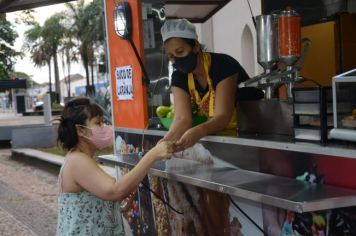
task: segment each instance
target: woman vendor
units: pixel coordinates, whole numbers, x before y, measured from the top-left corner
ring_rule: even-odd
[[[202,46],[197,39],[195,26],[186,19],[177,19],[173,20],[167,20],[161,28],[161,32],[164,44],[164,49],[175,69],[172,75],[172,91],[174,98],[174,119],[169,131],[162,140],[176,140],[176,150],[181,151],[193,145],[201,138],[210,134],[214,134],[224,130],[230,130],[236,133],[237,119],[236,104],[239,94],[237,85],[241,82],[246,81],[249,77],[245,70],[235,59],[228,55],[203,51]],[[197,104],[201,112],[209,118],[208,121],[192,128],[192,111],[191,102],[193,101]],[[262,91],[253,90],[252,94],[254,98],[259,98],[263,97]]]

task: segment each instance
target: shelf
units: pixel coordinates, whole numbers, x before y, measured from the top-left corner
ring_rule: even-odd
[[[356,150],[354,146],[346,145],[342,145],[335,143],[328,143],[328,146],[322,146],[319,144],[309,143],[311,144],[301,143],[294,143],[290,141],[291,137],[288,139],[275,138],[274,136],[263,136],[259,137],[254,135],[250,137],[238,137],[216,136],[207,136],[201,139],[201,141],[211,143],[221,143],[237,145],[248,147],[264,148],[289,151],[322,155],[331,156],[343,157],[347,158],[356,159]],[[115,132],[126,134],[132,134],[150,136],[162,137],[167,133],[165,131],[146,129],[125,128],[121,127],[116,127]]]
[[[203,188],[205,188],[265,204],[294,211],[298,213],[353,206],[356,206],[356,190],[342,188],[325,185],[307,183],[290,178],[280,177],[268,174],[254,172],[228,166],[207,166],[192,160],[186,160],[178,158],[174,158],[164,162],[159,160],[149,171],[150,174]],[[139,160],[137,154],[130,154],[128,155],[107,155],[98,157],[98,161],[103,163],[112,164],[122,167],[131,168],[135,166]]]
[[[318,101],[295,101],[292,103],[297,104],[315,104],[319,106],[320,104],[320,102]],[[332,101],[327,101],[326,103],[330,105],[332,105]]]

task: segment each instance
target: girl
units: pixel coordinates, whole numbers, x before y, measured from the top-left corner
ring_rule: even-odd
[[[111,127],[103,124],[103,112],[97,104],[93,103],[87,98],[77,98],[68,102],[65,106],[61,116],[58,131],[58,142],[64,149],[68,151],[65,162],[62,167],[59,174],[59,185],[60,191],[58,201],[59,208],[58,213],[57,235],[124,235],[122,220],[117,201],[121,201],[130,195],[138,186],[156,160],[164,160],[170,158],[172,153],[172,145],[168,142],[162,142],[150,150],[132,170],[117,181],[107,174],[99,167],[94,158],[95,151],[109,146],[113,144],[113,131]]]

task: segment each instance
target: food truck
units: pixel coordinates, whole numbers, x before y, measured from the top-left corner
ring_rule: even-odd
[[[262,9],[261,14],[253,18],[256,26],[257,61],[265,69],[262,73],[239,85],[242,89],[250,86],[264,89],[266,96],[262,101],[241,102],[238,106],[239,117],[238,136],[231,137],[214,135],[203,138],[199,143],[181,153],[176,153],[171,160],[156,163],[135,194],[135,199],[129,201],[130,209],[123,213],[134,235],[353,235],[356,231],[355,217],[356,191],[353,170],[356,166],[355,126],[351,111],[355,108],[355,64],[347,55],[343,55],[344,67],[327,79],[323,76],[314,76],[316,68],[307,58],[317,53],[311,45],[318,44],[316,32],[328,34],[330,30],[314,24],[303,26],[297,7],[274,9],[271,4]],[[143,153],[157,143],[166,133],[165,117],[157,118],[156,107],[171,105],[169,85],[172,66],[164,55],[160,29],[165,19],[182,17],[198,23],[204,22],[221,9],[233,4],[229,1],[169,1],[105,1],[105,8],[110,74],[112,89],[112,103],[115,131],[115,155],[100,156],[100,161],[118,166],[122,175],[139,161]],[[354,15],[340,15],[340,22],[351,20],[355,29]],[[346,27],[347,22],[340,26],[331,23],[333,27]],[[355,35],[348,35],[349,40],[355,40]],[[340,42],[347,36],[340,35]],[[354,41],[350,49],[355,51]],[[280,62],[286,67],[279,69]]]
[[[356,107],[356,63],[354,59],[356,36],[355,14],[339,14],[331,19],[326,11],[307,11],[314,8],[292,1],[288,2],[289,7],[282,1],[261,1],[260,12],[253,12],[251,8],[246,10],[252,13],[251,24],[254,31],[250,38],[253,45],[251,54],[256,54],[256,60],[264,70],[250,75],[251,79],[240,84],[239,88],[258,87],[265,91],[265,99],[258,101],[246,101],[238,104],[238,136],[211,135],[203,138],[194,146],[182,152],[175,153],[171,160],[157,162],[137,190],[133,199],[122,202],[130,207],[122,212],[129,231],[134,235],[356,235],[356,117],[351,113]],[[116,166],[118,176],[123,175],[136,165],[144,153],[157,143],[167,131],[166,117],[157,117],[156,109],[161,106],[171,107],[170,78],[173,68],[164,54],[160,29],[166,18],[186,18],[196,23],[208,22],[215,14],[224,9],[237,6],[237,1],[221,0],[198,1],[178,0],[138,0],[108,1],[104,2],[109,77],[111,82],[111,97],[115,138],[113,155],[99,156],[100,162]],[[227,25],[234,24],[227,15],[223,24],[215,25],[215,29],[227,34]],[[319,3],[324,6],[331,6],[326,3]],[[307,9],[301,13],[299,9]]]

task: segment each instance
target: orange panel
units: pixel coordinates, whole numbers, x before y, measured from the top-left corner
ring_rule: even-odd
[[[140,65],[129,42],[121,39],[120,37],[116,35],[114,25],[114,15],[115,1],[106,1],[107,26],[108,42],[110,62],[111,82],[114,123],[114,127],[139,128],[146,128],[148,121],[146,90],[146,86],[142,85],[142,77],[143,77]],[[133,74],[133,100],[118,100],[116,89],[115,67],[128,66],[132,66]],[[141,5],[141,1],[135,0],[125,0],[131,5],[132,23],[132,38],[141,57],[143,60],[143,35],[142,26]]]
[[[318,24],[302,27],[302,37],[310,38],[311,42],[308,53],[305,59],[304,65],[301,71],[301,75],[319,82],[320,83],[325,86],[331,86],[332,77],[339,73],[339,69],[338,52],[336,46],[338,41],[337,37],[336,28],[336,23],[333,21]]]

